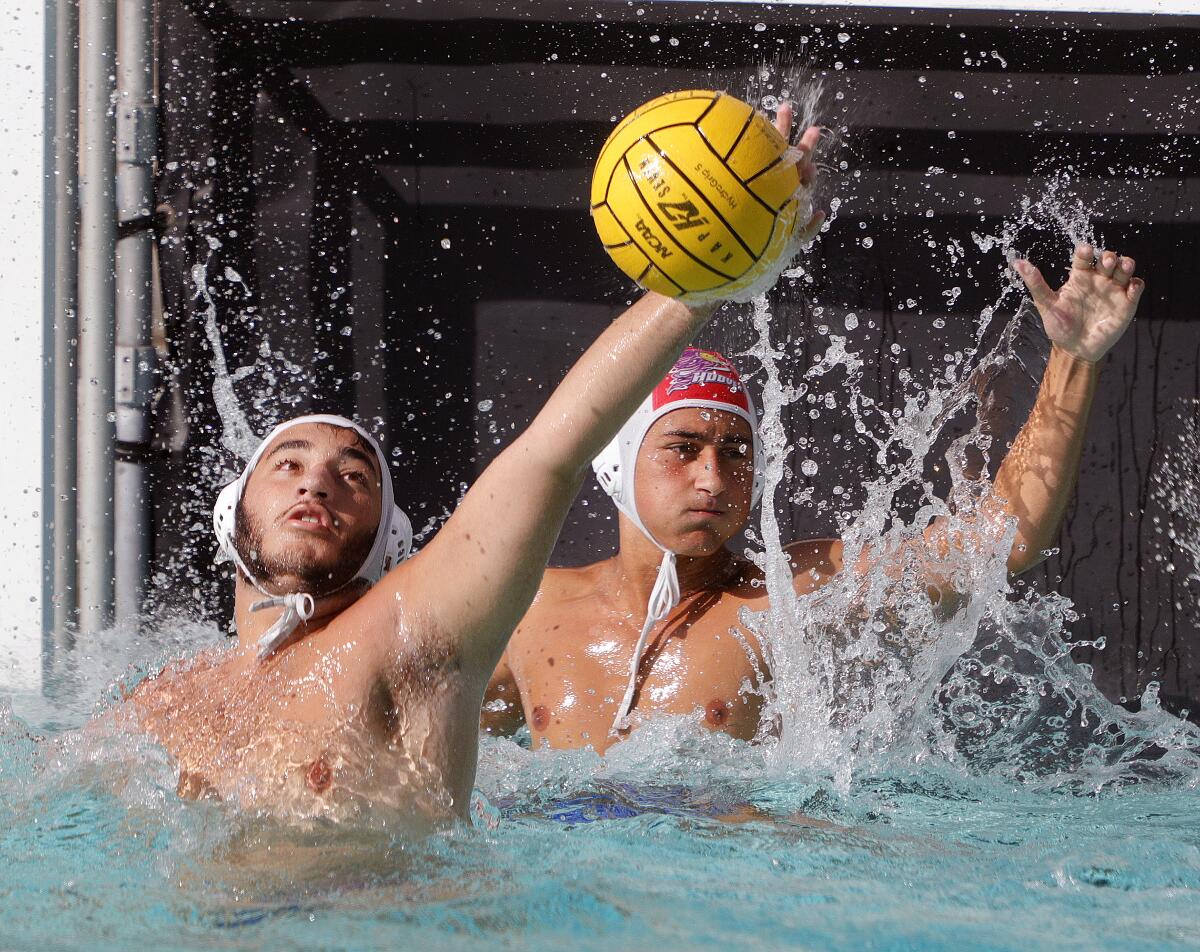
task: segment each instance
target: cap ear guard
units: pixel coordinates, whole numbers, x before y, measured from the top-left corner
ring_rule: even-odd
[[[413,532],[410,519],[400,507],[394,505],[387,536],[384,543],[382,563],[372,583],[376,582],[391,570],[409,557],[411,551]]]
[[[236,509],[240,495],[239,481],[235,480],[222,488],[218,496],[213,512],[213,529],[218,542],[218,551],[214,561],[218,564],[238,559],[233,540],[236,524]]]
[[[620,448],[620,434],[617,434],[593,460],[592,465],[598,484],[606,494],[615,499],[621,495],[622,485],[622,472]]]

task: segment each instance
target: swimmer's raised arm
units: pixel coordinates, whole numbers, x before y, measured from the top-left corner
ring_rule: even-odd
[[[510,634],[532,601],[564,518],[593,459],[659,381],[716,308],[714,304],[695,308],[651,291],[622,314],[578,360],[529,427],[487,467],[434,539],[416,556],[386,576],[354,606],[372,632],[407,632],[413,625],[432,628],[463,671],[481,688],[497,663]],[[811,158],[821,130],[808,128],[797,144],[802,184],[811,184],[816,174]],[[817,211],[800,232],[801,242],[812,238],[825,217]],[[776,117],[777,128],[787,137],[792,122],[792,108],[783,106]]]
[[[589,348],[561,382],[530,426],[488,466],[436,537],[407,567],[407,588],[435,611],[447,634],[472,661],[492,671],[508,637],[534,597],[555,538],[593,458],[615,434],[712,314],[712,307],[694,309],[664,296],[649,292],[620,316]]]
[[[1053,347],[1033,409],[1001,465],[994,483],[997,494],[1004,502],[1004,515],[1017,519],[1017,535],[1008,563],[1009,573],[1018,574],[1041,562],[1057,537],[1062,520],[1074,490],[1090,410],[1099,375],[1099,361],[1115,345],[1131,323],[1146,284],[1135,276],[1135,260],[1105,249],[1097,254],[1091,245],[1081,244],[1075,249],[1068,281],[1055,292],[1033,264],[1019,259],[1014,265],[1030,292]]]
[[[646,294],[620,316],[578,360],[529,427],[490,464],[431,543],[405,567],[402,601],[429,606],[464,666],[486,678],[492,672],[511,633],[531,603],[564,518],[593,460],[663,376],[715,310],[715,306],[693,307],[652,292]],[[810,158],[820,136],[816,127],[807,130],[797,145],[805,185],[816,175]],[[781,108],[775,122],[785,136],[790,132],[791,108]],[[819,229],[824,215],[817,211],[801,233],[806,241]]]
[[[1135,261],[1107,250],[1098,253],[1087,243],[1075,248],[1068,281],[1055,292],[1032,263],[1020,259],[1013,264],[1028,288],[1053,346],[1033,409],[1005,457],[994,481],[995,493],[975,519],[962,522],[957,532],[950,531],[945,520],[935,520],[924,534],[934,564],[953,549],[975,549],[979,534],[1001,532],[1009,519],[1016,519],[1016,535],[1006,563],[1010,574],[1017,575],[1040,563],[1055,541],[1074,490],[1090,409],[1099,376],[1099,361],[1114,346],[1131,323],[1145,285],[1135,274]],[[930,581],[934,597],[951,594],[948,581],[934,576]],[[877,553],[863,553],[859,568],[865,569],[878,560]]]

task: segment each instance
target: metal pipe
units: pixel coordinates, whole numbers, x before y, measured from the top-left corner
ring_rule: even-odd
[[[153,232],[150,227],[154,207],[153,166],[157,138],[153,94],[153,0],[117,0],[116,214],[122,230],[116,245],[116,387],[115,540],[115,604],[118,619],[139,615],[148,575],[151,546],[145,462],[151,439],[149,411],[155,373],[155,352],[151,341]]]
[[[79,631],[94,632],[111,624],[113,615],[113,454],[115,411],[114,390],[114,265],[117,232],[114,193],[114,153],[115,125],[112,99],[116,41],[115,0],[86,0],[80,8],[80,83],[79,184],[80,206],[78,309],[78,491]]]
[[[73,643],[72,631],[77,619],[76,484],[76,408],[77,390],[76,343],[77,331],[76,308],[78,197],[77,133],[79,84],[78,61],[78,6],[75,0],[57,0],[55,32],[55,95],[54,276],[52,487],[53,498],[52,573],[52,611],[50,617],[50,643],[55,651],[69,650]]]

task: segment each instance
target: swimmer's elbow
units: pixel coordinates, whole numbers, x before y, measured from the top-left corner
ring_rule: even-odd
[[[1050,556],[1048,551],[1019,540],[1014,544],[1007,561],[1007,572],[1010,577],[1014,578],[1042,564]]]

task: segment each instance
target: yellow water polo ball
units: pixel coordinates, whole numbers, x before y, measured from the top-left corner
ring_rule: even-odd
[[[590,199],[592,219],[607,252],[624,273],[646,289],[687,300],[727,297],[754,285],[790,246],[799,223],[801,180],[796,155],[770,121],[748,104],[721,91],[691,90],[663,95],[641,106],[619,123],[602,147],[593,174]]]

